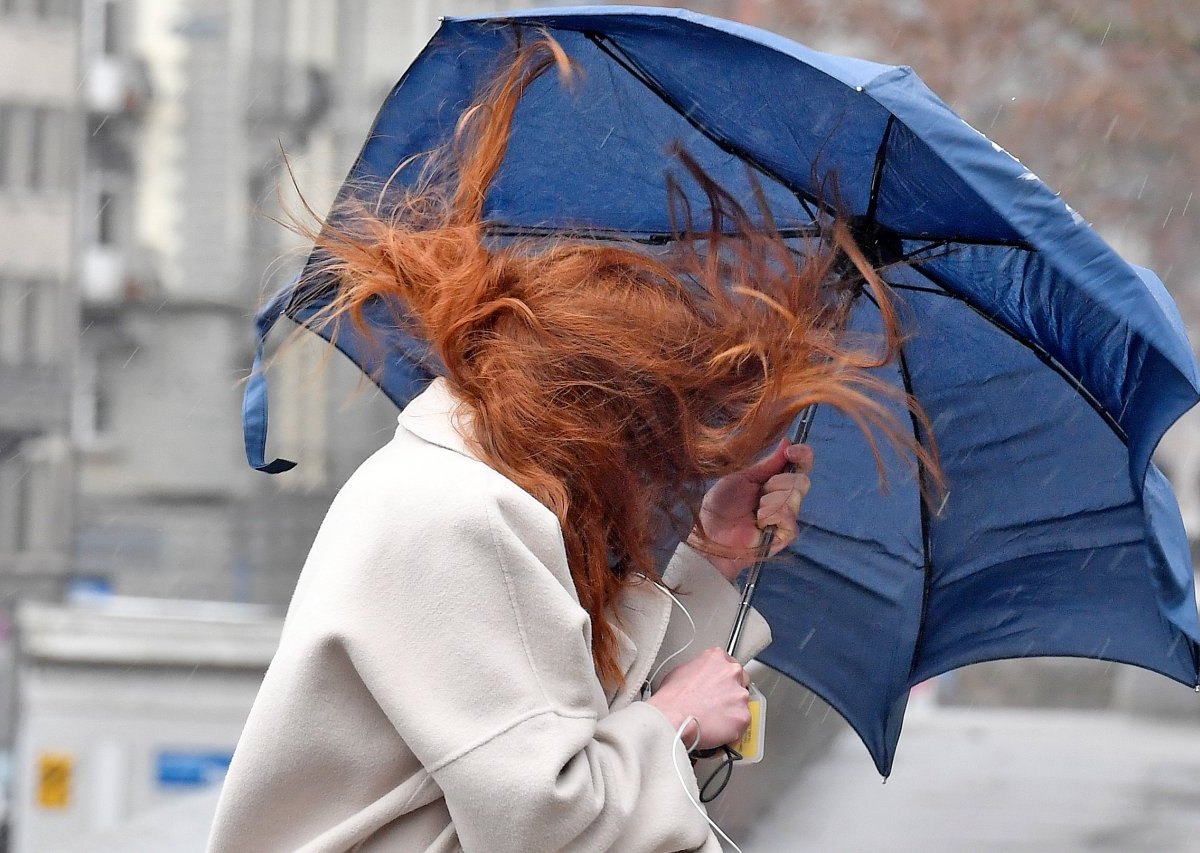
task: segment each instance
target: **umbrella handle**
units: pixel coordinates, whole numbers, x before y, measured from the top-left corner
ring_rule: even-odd
[[[742,594],[737,615],[734,622],[726,649],[727,653],[733,657],[751,607],[763,566],[769,557],[777,528],[772,524],[762,531],[756,551],[755,561],[749,572]],[[813,404],[803,410],[789,439],[792,444],[803,443],[807,440],[818,405]],[[788,465],[788,471],[794,470],[794,465]]]

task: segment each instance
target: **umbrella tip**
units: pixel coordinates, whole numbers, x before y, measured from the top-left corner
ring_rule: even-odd
[[[881,777],[881,784],[886,785],[889,777],[890,776],[884,775],[882,776]],[[1196,689],[1200,692],[1200,686]]]

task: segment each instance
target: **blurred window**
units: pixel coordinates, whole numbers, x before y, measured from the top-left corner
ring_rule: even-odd
[[[0,145],[0,154],[4,163],[0,166],[1,186],[6,189],[25,189],[29,187],[30,177],[30,164],[33,155],[34,127],[34,110],[26,105],[9,103],[3,106],[3,117],[0,121],[0,136],[4,137]]]
[[[32,167],[35,176],[33,188],[55,190],[68,188],[69,184],[69,174],[68,141],[70,124],[67,110],[43,108],[35,111],[34,131],[36,142]]]
[[[108,0],[103,4],[101,44],[102,53],[106,56],[118,56],[120,52],[121,41],[120,36],[120,22],[121,12],[117,0]]]
[[[31,363],[38,365],[50,365],[60,361],[58,349],[60,345],[60,321],[58,296],[61,285],[53,280],[35,280],[28,287],[26,300],[27,304],[25,313],[28,323],[27,357]]]
[[[93,351],[84,353],[77,366],[77,378],[74,386],[75,438],[80,447],[88,451],[103,449],[112,441],[112,408],[110,395],[102,374],[101,355]]]
[[[34,17],[49,21],[77,21],[80,13],[80,0],[0,0],[0,14],[6,15]]]
[[[96,220],[96,235],[97,243],[102,246],[111,246],[117,244],[117,197],[112,191],[103,190],[99,193]]]
[[[31,498],[31,471],[26,457],[19,450],[14,454],[0,458],[0,551],[11,553],[21,553],[27,551],[29,544],[29,529]]]
[[[11,365],[19,365],[28,362],[28,323],[30,296],[28,283],[12,279],[0,279],[0,364]]]
[[[13,137],[12,125],[14,106],[0,102],[0,189],[8,187],[13,179],[11,174],[12,170],[11,138]]]
[[[70,121],[66,110],[10,102],[0,104],[0,189],[41,192],[66,189],[68,185],[69,160],[68,155]]]
[[[48,364],[54,360],[55,326],[55,286],[53,282],[0,278],[0,364],[13,365]]]

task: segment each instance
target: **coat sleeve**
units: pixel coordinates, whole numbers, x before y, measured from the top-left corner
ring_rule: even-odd
[[[656,689],[666,674],[711,647],[726,648],[740,604],[741,593],[698,551],[683,542],[677,549],[663,574],[664,584],[673,590],[676,599],[664,638],[652,671],[657,673],[652,687]],[[771,636],[769,625],[758,612],[751,607],[735,655],[744,664],[770,644]]]
[[[640,701],[610,714],[591,660],[589,619],[574,596],[557,521],[544,507],[513,486],[508,492],[489,481],[477,483],[478,501],[362,506],[346,520],[346,534],[338,537],[337,570],[337,583],[307,589],[304,608],[319,611],[330,635],[338,639],[366,688],[442,791],[463,848],[497,853],[569,850],[648,853],[720,848],[694,803],[695,783],[682,745],[662,713]]]

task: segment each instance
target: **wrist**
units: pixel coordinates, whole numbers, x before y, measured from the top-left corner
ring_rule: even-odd
[[[686,541],[687,545],[701,555],[730,583],[736,583],[738,577],[745,566],[739,561],[733,558],[720,556],[711,552],[712,542],[706,545],[701,538],[697,531],[693,530]]]
[[[661,701],[656,701],[656,695],[645,700],[646,704],[651,706],[661,713],[677,736],[685,746],[690,746],[698,740],[700,731],[698,722],[695,716],[683,713]]]

